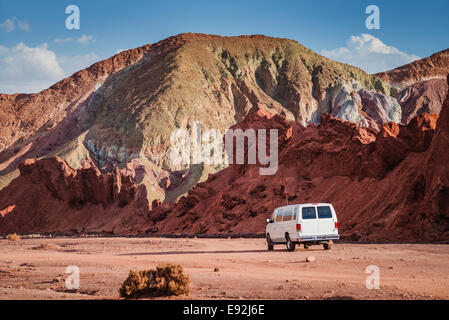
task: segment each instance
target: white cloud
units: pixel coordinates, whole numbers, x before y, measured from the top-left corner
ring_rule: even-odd
[[[100,59],[95,53],[69,57],[57,57],[53,51],[48,49],[47,43],[42,44],[35,47],[28,47],[24,43],[20,43],[15,46],[10,48],[0,45],[0,93],[23,93],[38,92],[49,87],[53,84],[79,70],[87,67],[94,62]]]
[[[87,35],[83,34],[82,36],[76,39],[72,38],[73,37],[61,38],[55,38],[53,41],[56,43],[65,43],[72,42],[76,40],[78,43],[87,44],[91,43],[95,43],[96,41],[92,35]]]
[[[92,35],[87,35],[83,34],[82,36],[76,39],[77,42],[80,43],[84,44],[95,43],[96,41]],[[71,37],[66,37],[68,38],[57,38],[53,40],[56,43],[66,43],[75,41],[76,40],[75,39]]]
[[[25,20],[21,21],[19,20],[15,17],[11,18],[13,19],[8,18],[4,23],[0,24],[0,28],[4,30],[6,32],[10,32],[16,29],[16,23],[18,28],[27,32],[31,31],[30,30],[30,27],[27,21]]]
[[[322,50],[321,54],[331,59],[341,62],[356,66],[369,73],[375,73],[389,70],[414,61],[420,59],[418,56],[399,51],[397,48],[388,45],[384,43],[379,39],[369,34],[362,34],[357,36],[352,36],[348,39],[345,47],[342,47],[331,50]]]
[[[0,28],[7,32],[10,32],[14,30],[15,28],[15,24],[13,20],[11,19],[6,19],[4,23],[0,24]]]
[[[69,37],[65,38],[57,38],[53,40],[56,43],[62,43],[73,42],[74,40],[73,38]]]
[[[76,40],[80,43],[82,43],[86,44],[91,43],[95,43],[96,41],[93,37],[92,35],[86,35],[84,34],[79,38]]]
[[[2,55],[0,58],[0,68],[2,72],[0,76],[0,81],[3,83],[7,81],[12,84],[16,81],[19,83],[26,79],[30,81],[36,81],[40,79],[46,79],[49,81],[53,81],[62,77],[63,77],[64,73],[58,62],[54,53],[47,48],[47,44],[45,43],[33,48],[27,46],[22,42],[9,49],[5,47],[2,50]]]
[[[3,55],[7,54],[9,50],[10,49],[4,46],[0,45],[0,57]]]
[[[27,32],[31,31],[30,30],[30,27],[27,21],[25,20],[23,21],[18,21],[18,25],[19,29],[21,29]]]

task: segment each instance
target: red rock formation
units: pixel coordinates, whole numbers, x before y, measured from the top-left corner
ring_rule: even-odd
[[[449,240],[449,170],[447,165],[449,154],[449,98],[447,97],[437,125],[438,116],[426,113],[414,118],[408,126],[391,123],[384,125],[380,133],[368,128],[361,128],[353,124],[324,115],[319,126],[311,125],[304,129],[290,127],[282,117],[263,115],[253,111],[239,126],[243,127],[288,128],[280,132],[280,140],[286,141],[280,147],[280,163],[277,175],[260,177],[257,165],[234,165],[213,175],[205,182],[199,184],[175,205],[163,205],[151,211],[149,217],[153,224],[151,230],[156,233],[263,233],[265,229],[265,218],[269,217],[275,207],[288,203],[333,202],[339,216],[340,233],[347,238],[356,240],[379,241],[428,241]]]
[[[90,232],[136,233],[145,232],[161,234],[208,233],[264,233],[266,219],[275,207],[288,203],[333,202],[339,216],[341,234],[348,239],[374,241],[437,241],[449,239],[449,174],[448,170],[449,128],[449,98],[446,98],[441,115],[424,114],[414,118],[408,126],[391,123],[385,124],[380,132],[324,115],[319,126],[313,125],[304,128],[286,121],[282,116],[270,114],[255,107],[243,122],[233,128],[277,128],[279,132],[279,170],[274,176],[260,176],[258,165],[235,165],[210,176],[207,181],[199,184],[176,204],[154,201],[150,212],[144,186],[136,186],[133,178],[118,171],[102,174],[95,168],[73,170],[61,159],[30,160],[20,166],[21,176],[0,192],[0,232]]]
[[[423,170],[422,175],[425,179],[425,191],[421,208],[422,211],[427,214],[426,217],[429,218],[429,211],[436,214],[435,221],[435,228],[441,232],[447,232],[449,228],[449,151],[449,93],[444,102],[437,124],[436,132],[426,159],[427,166]],[[449,86],[449,74],[446,81]]]
[[[130,176],[124,175],[116,168],[112,173],[101,174],[96,167],[74,170],[64,161],[58,158],[50,158],[41,160],[28,160],[19,166],[20,176],[16,179],[6,188],[0,192],[0,207],[4,213],[0,219],[0,233],[16,232],[20,233],[43,232],[82,232],[135,233],[138,226],[144,222],[149,210],[145,187],[141,185],[137,186],[134,179]]]

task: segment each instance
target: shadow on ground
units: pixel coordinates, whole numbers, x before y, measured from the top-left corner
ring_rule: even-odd
[[[146,255],[166,255],[177,254],[175,255],[184,254],[212,254],[243,253],[264,253],[268,252],[265,248],[260,250],[230,250],[200,251],[202,250],[196,251],[172,251],[150,252],[144,252],[128,253],[118,254],[119,256],[123,256]],[[296,250],[296,252],[305,252],[320,251],[324,251],[321,249],[308,249],[306,250]],[[274,252],[287,252],[287,250],[274,250]]]

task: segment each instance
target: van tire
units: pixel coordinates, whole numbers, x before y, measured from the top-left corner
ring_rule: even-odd
[[[287,251],[295,251],[296,242],[295,244],[293,241],[292,242],[288,234],[286,234],[286,241]]]
[[[267,240],[266,238],[267,244],[267,248],[269,251],[273,251],[274,246],[273,245],[272,241],[268,233],[267,235]]]
[[[331,250],[332,248],[332,241],[327,242],[329,243],[324,243],[323,246],[325,250]]]

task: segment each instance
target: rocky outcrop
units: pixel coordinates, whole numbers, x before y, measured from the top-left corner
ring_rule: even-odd
[[[448,86],[445,80],[441,79],[435,79],[416,83],[402,90],[399,95],[398,99],[402,109],[402,116],[401,123],[408,123],[414,116],[424,113],[430,113],[439,114],[448,91]]]
[[[373,90],[369,91],[363,89],[358,92],[360,96],[361,102],[361,110],[365,118],[369,120],[369,126],[373,128],[380,129],[382,125],[388,122],[400,123],[401,121],[402,110],[400,105],[395,98],[381,94]]]
[[[412,118],[423,113],[430,113],[439,114],[444,100],[448,91],[448,87],[446,81],[446,76],[449,72],[449,48],[431,56],[411,63],[386,72],[376,74],[376,76],[393,86],[392,93],[398,100],[402,110],[401,123],[407,124]]]
[[[360,126],[373,128],[379,131],[381,126],[387,122],[400,122],[402,112],[401,107],[395,98],[386,95],[373,90],[366,90],[357,83],[347,84],[344,83],[328,89],[324,99],[320,104],[318,115],[320,116],[325,112],[329,113],[336,118],[351,122],[356,123]],[[314,122],[319,124],[319,121]]]
[[[72,232],[81,233],[85,232],[122,233],[131,234],[136,233],[136,228],[144,222],[149,210],[145,186],[137,185],[133,177],[121,173],[117,168],[112,173],[102,173],[95,167],[75,170],[59,157],[40,160],[28,160],[19,166],[20,176],[16,179],[6,188],[0,192],[0,206],[2,213],[0,220],[0,233],[16,232],[21,233],[44,232]]]
[[[433,226],[437,232],[449,232],[449,169],[448,165],[449,161],[448,157],[449,143],[449,94],[445,98],[437,125],[435,136],[430,147],[430,150],[425,161],[426,165],[421,172],[422,176],[416,179],[415,188],[419,191],[424,190],[421,194],[423,200],[420,206],[416,205],[416,210],[421,211],[427,221],[433,219]],[[449,74],[447,77],[447,85],[449,85]]]
[[[251,120],[245,120],[243,124],[249,127],[258,126],[285,128],[280,135],[281,142],[278,173],[272,176],[259,176],[257,165],[233,165],[209,177],[207,181],[199,184],[175,205],[164,204],[152,210],[149,216],[152,226],[150,230],[155,233],[263,233],[265,229],[265,219],[270,216],[274,208],[288,203],[333,202],[339,216],[340,233],[347,239],[370,241],[438,241],[449,240],[449,222],[447,210],[447,183],[448,176],[447,153],[441,150],[449,147],[446,127],[449,100],[446,99],[445,107],[437,123],[438,116],[425,113],[416,117],[406,126],[390,122],[383,125],[380,132],[369,128],[360,127],[325,114],[320,125],[310,125],[306,128],[292,126],[282,117],[262,115],[258,112],[249,113]]]

